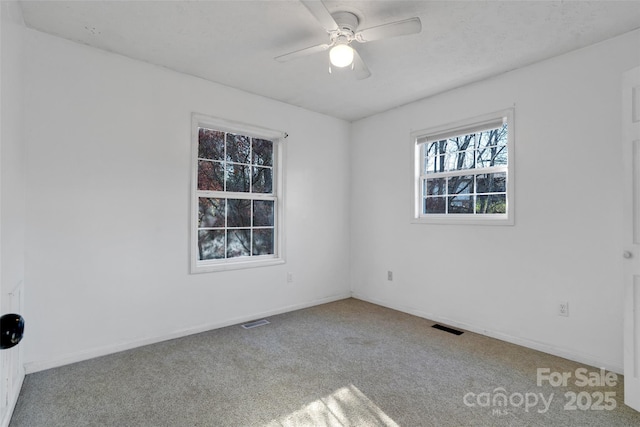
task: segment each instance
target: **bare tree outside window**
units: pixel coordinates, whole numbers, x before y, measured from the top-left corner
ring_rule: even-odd
[[[416,165],[419,169],[417,176],[419,180],[416,186],[418,201],[417,215],[422,218],[438,217],[443,218],[496,217],[503,218],[508,214],[510,135],[509,121],[505,118],[488,120],[478,125],[459,125],[460,132],[437,129],[432,136],[418,134],[415,138],[419,155]]]
[[[244,135],[203,128],[198,128],[198,154],[197,189],[199,193],[198,202],[198,252],[199,260],[212,260],[275,254],[275,197],[269,197],[273,192],[273,172],[274,142],[264,139],[254,138]],[[262,198],[256,199],[254,194],[259,194]]]

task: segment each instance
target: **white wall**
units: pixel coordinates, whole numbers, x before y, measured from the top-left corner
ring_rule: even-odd
[[[25,340],[27,370],[34,371],[188,333],[347,296],[350,284],[357,297],[618,371],[622,368],[621,186],[620,109],[620,72],[640,63],[639,31],[588,48],[353,123],[349,123],[29,30],[26,34],[26,139],[27,143],[26,220],[26,267],[28,336]],[[287,131],[287,265],[198,275],[188,275],[189,166],[190,116],[192,111]],[[410,225],[410,132],[512,106],[516,103],[516,224],[510,227]],[[570,301],[570,318],[555,315],[559,300]],[[394,271],[394,282],[386,281],[386,270]],[[286,272],[294,273],[294,284],[286,283]],[[494,266],[492,276],[482,273]]]
[[[355,122],[352,131],[351,217],[352,235],[352,287],[355,296],[395,308],[620,372],[622,368],[622,291],[621,236],[622,230],[621,73],[640,63],[640,31],[636,31],[587,48]],[[421,225],[409,223],[411,201],[410,132],[511,107],[515,104],[515,159],[515,226]],[[556,315],[558,301],[569,301],[570,318]],[[387,282],[386,270],[394,271],[394,281]]]
[[[29,30],[27,34],[26,104],[27,118],[27,206],[26,263],[28,294],[26,313],[30,322],[26,350],[27,370],[34,371],[179,335],[251,319],[268,314],[349,296],[348,231],[348,153],[349,123],[188,76]],[[277,266],[236,271],[189,275],[190,128],[192,111],[288,132],[286,176],[287,264]],[[294,283],[286,283],[287,272],[293,272]]]
[[[23,134],[23,21],[20,6],[15,2],[1,1],[0,6],[0,101],[0,278],[0,314],[11,312],[22,313],[21,304],[25,270],[24,254],[25,242],[25,152]],[[24,371],[21,358],[23,343],[16,347],[0,352],[0,426],[8,425],[24,376]]]
[[[2,251],[1,266],[1,280],[3,294],[11,291],[24,281],[25,183],[25,166],[23,135],[23,28],[21,11],[17,3],[2,1],[2,55],[1,108],[2,114],[0,164],[1,201],[0,224],[0,231]]]

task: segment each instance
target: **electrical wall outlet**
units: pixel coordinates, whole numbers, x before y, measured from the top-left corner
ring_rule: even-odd
[[[558,315],[568,317],[569,315],[569,303],[565,301],[561,301],[563,302],[559,302],[558,307]]]
[[[387,270],[387,280],[389,281],[393,281],[393,272],[389,270],[388,272]]]
[[[291,272],[287,272],[287,283],[292,283],[293,281],[293,273]]]

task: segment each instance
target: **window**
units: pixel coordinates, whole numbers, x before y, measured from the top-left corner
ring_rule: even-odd
[[[513,224],[513,109],[437,128],[412,133],[412,144],[414,148],[414,192],[413,221],[421,223],[494,223]]]
[[[192,130],[193,177],[192,182],[192,272],[203,272],[269,265],[283,262],[282,238],[283,234],[282,208],[283,204],[282,183],[282,141],[285,134],[240,124],[194,115]]]

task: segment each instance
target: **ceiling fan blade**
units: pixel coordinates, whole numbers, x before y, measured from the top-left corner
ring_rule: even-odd
[[[361,80],[365,79],[371,76],[371,72],[358,53],[354,48],[354,55],[353,70],[355,74],[357,80]]]
[[[302,49],[282,55],[274,58],[277,62],[286,62],[305,56],[315,53],[324,51],[330,48],[332,46],[329,44],[321,44],[319,45],[313,46]]]
[[[421,20],[417,17],[412,18],[400,21],[384,24],[359,31],[355,34],[355,38],[358,42],[362,43],[393,37],[418,33],[422,30]]]
[[[300,0],[303,4],[314,16],[319,22],[328,32],[333,31],[338,29],[338,25],[322,1],[316,0]]]

